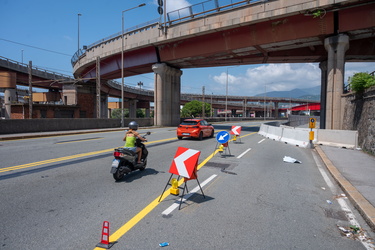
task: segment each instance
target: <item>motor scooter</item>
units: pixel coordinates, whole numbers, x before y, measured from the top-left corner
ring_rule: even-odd
[[[137,164],[138,160],[138,154],[130,150],[123,148],[124,147],[115,148],[113,154],[115,158],[112,162],[111,169],[110,173],[112,173],[115,180],[119,181],[124,178],[124,176],[134,171],[138,170],[142,171],[146,168],[147,162],[148,151],[146,147],[138,137],[134,146],[142,148],[141,164]],[[152,134],[148,132],[141,137],[146,138],[146,136]]]

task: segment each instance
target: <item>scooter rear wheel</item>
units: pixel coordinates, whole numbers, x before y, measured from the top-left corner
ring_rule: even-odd
[[[125,175],[131,171],[128,167],[121,166],[123,167],[119,167],[115,173],[114,172],[113,177],[116,181],[120,181]]]
[[[147,163],[147,159],[145,159],[142,167],[138,169],[141,171],[144,171],[146,167]]]

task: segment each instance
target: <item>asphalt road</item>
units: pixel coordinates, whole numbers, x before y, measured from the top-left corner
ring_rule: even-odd
[[[101,241],[102,221],[110,221],[110,241],[118,241],[111,249],[160,249],[159,243],[168,242],[168,249],[366,249],[361,242],[342,236],[337,226],[348,226],[354,223],[346,218],[353,216],[367,231],[366,224],[346,200],[353,213],[342,210],[337,198],[342,192],[335,184],[329,183],[323,177],[321,163],[313,150],[300,148],[266,139],[256,134],[259,124],[249,122],[235,125],[243,125],[241,136],[237,143],[229,142],[229,148],[224,153],[226,157],[214,153],[218,144],[214,137],[202,141],[187,139],[177,140],[174,128],[149,129],[152,133],[147,144],[149,152],[148,165],[145,171],[132,173],[120,182],[115,182],[110,172],[113,148],[122,145],[123,132],[111,132],[8,141],[0,142],[0,191],[1,195],[0,212],[0,249],[93,249]],[[179,211],[178,206],[181,197],[165,194],[161,202],[157,202],[170,176],[169,169],[178,147],[185,147],[200,151],[198,176],[205,198],[199,189],[184,202]],[[300,160],[302,164],[282,162],[285,155]],[[191,180],[186,183],[190,192],[197,187],[197,180]],[[229,130],[231,125],[215,125],[216,131]]]

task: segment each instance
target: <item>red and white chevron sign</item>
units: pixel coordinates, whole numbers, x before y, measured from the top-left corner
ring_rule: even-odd
[[[169,172],[173,174],[181,176],[185,178],[191,178],[198,164],[198,160],[200,155],[200,151],[195,150],[182,147],[178,147],[176,154],[174,157],[174,159],[171,164]]]
[[[241,128],[243,127],[240,126],[232,126],[231,130],[231,134],[233,134],[239,136],[241,132]]]

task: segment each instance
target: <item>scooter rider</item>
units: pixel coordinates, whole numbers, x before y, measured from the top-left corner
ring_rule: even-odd
[[[136,144],[136,139],[138,138],[142,141],[147,141],[147,139],[143,138],[137,131],[137,130],[139,126],[137,122],[133,121],[131,121],[128,125],[129,129],[126,133],[124,138],[123,139],[125,142],[124,148],[125,148],[134,152],[138,154],[138,159],[137,164],[141,164],[142,149],[140,147],[136,147],[135,142]]]

